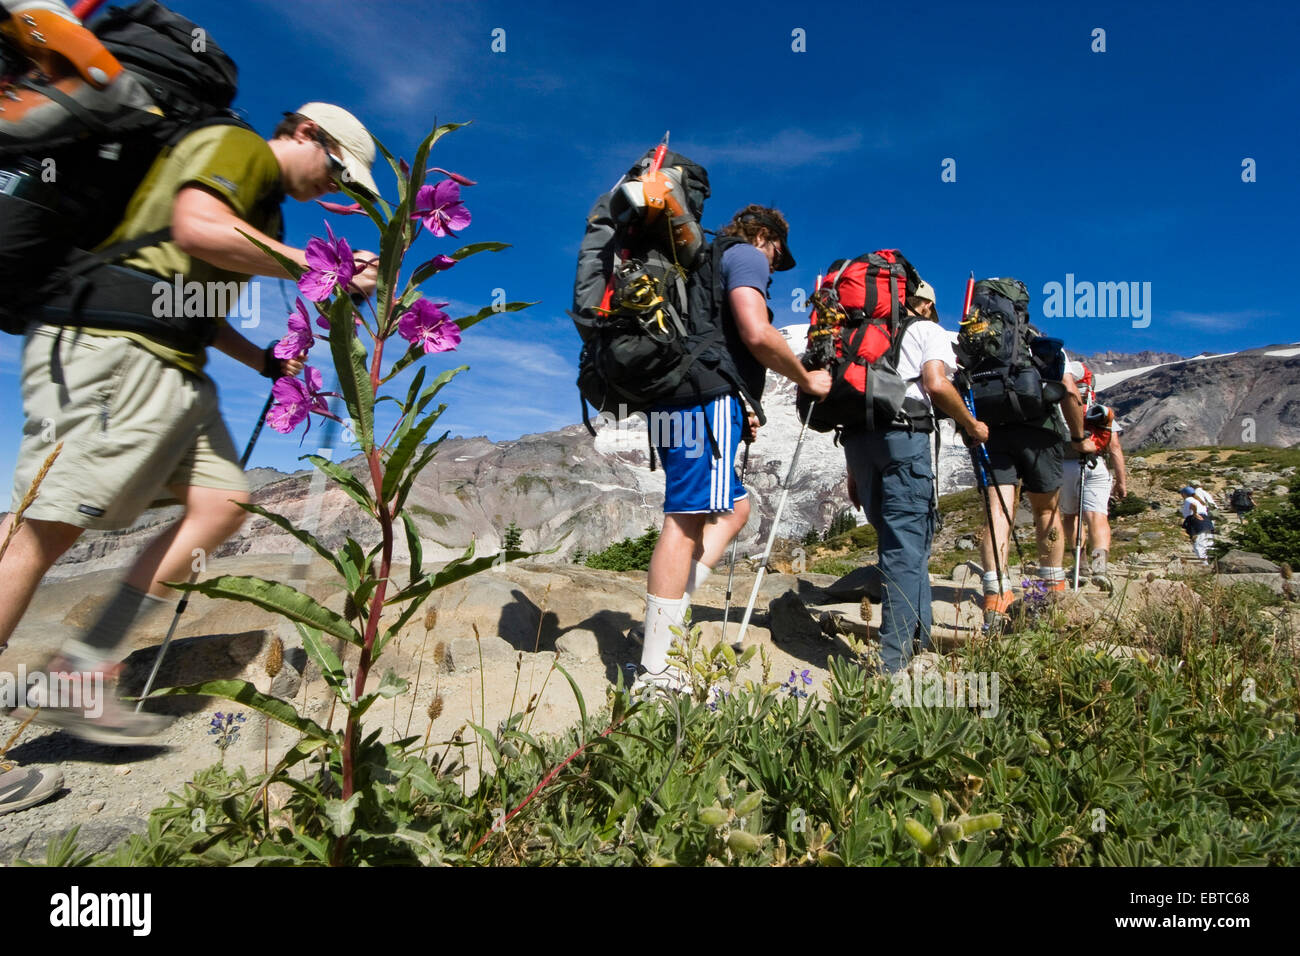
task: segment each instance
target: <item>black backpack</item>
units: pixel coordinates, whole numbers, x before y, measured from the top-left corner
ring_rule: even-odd
[[[643,411],[666,401],[740,389],[739,376],[726,350],[725,338],[717,319],[716,287],[720,281],[718,265],[722,252],[737,240],[728,237],[706,245],[698,223],[710,191],[706,170],[681,155],[667,151],[661,168],[672,186],[678,212],[668,209],[653,218],[646,216],[641,190],[653,160],[653,149],[630,168],[614,189],[598,198],[589,215],[576,269],[572,318],[583,342],[578,379],[584,422],[594,435],[588,408],[622,415]]]
[[[142,0],[127,8],[111,8],[91,29],[125,70],[103,90],[81,82],[71,92],[29,75],[12,84],[13,96],[46,98],[66,111],[55,124],[44,123],[36,136],[24,124],[0,122],[0,330],[21,335],[31,306],[46,300],[53,288],[65,293],[76,280],[82,287],[76,301],[85,302],[85,277],[104,265],[171,238],[165,229],[91,254],[83,252],[101,244],[119,224],[131,198],[162,149],[205,125],[235,125],[250,128],[229,109],[237,90],[237,66],[204,30],[153,0]],[[209,336],[212,324],[204,318],[205,331],[180,330],[124,308],[115,320],[96,315],[94,326],[127,328],[183,346],[193,346],[192,335]]]
[[[974,398],[977,419],[991,426],[1043,421],[1064,396],[1065,361],[1062,340],[1044,337],[1029,321],[1029,293],[1022,282],[1013,278],[982,279],[975,284],[969,313],[962,318],[956,350],[964,384]]]
[[[1231,507],[1236,511],[1242,511],[1251,509],[1253,507],[1249,492],[1243,488],[1238,488],[1232,494],[1230,500]]]

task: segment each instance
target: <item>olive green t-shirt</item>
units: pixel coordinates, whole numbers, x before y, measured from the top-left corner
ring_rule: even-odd
[[[254,132],[240,127],[224,125],[207,127],[191,133],[159,155],[129,203],[123,220],[100,248],[169,227],[176,194],[187,185],[201,185],[227,203],[237,217],[266,234],[277,237],[283,232],[280,205],[283,195],[279,165],[267,142]],[[184,253],[175,242],[169,241],[138,251],[120,263],[172,283],[180,276],[187,282],[243,282],[249,276],[225,271]],[[132,332],[86,329],[95,334],[129,336],[161,359],[197,374],[206,362],[206,354],[179,351]]]

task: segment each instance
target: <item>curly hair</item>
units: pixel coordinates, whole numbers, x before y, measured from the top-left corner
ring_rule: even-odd
[[[789,224],[780,211],[757,204],[751,204],[736,212],[728,225],[719,230],[719,235],[728,236],[737,236],[752,244],[765,239],[784,242],[789,233]]]

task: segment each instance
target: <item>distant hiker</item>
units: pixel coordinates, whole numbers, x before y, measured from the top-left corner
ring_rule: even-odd
[[[1200,481],[1194,479],[1189,483],[1193,490],[1194,497],[1203,504],[1212,514],[1217,508],[1217,504],[1214,498],[1209,491],[1205,489]]]
[[[1186,486],[1180,490],[1183,500],[1179,511],[1183,518],[1182,527],[1191,540],[1194,554],[1204,565],[1208,565],[1209,550],[1214,544],[1214,526],[1207,506],[1196,494],[1196,489],[1192,486]]]
[[[879,632],[882,666],[890,674],[908,666],[916,643],[921,651],[931,649],[930,633],[932,621],[929,561],[937,513],[935,476],[931,462],[931,435],[936,432],[933,408],[949,416],[975,443],[988,440],[988,428],[972,416],[949,379],[957,371],[949,334],[938,325],[933,288],[921,279],[906,298],[897,336],[901,343],[892,369],[906,386],[901,416],[873,429],[861,424],[846,426],[839,432],[847,463],[849,495],[854,505],[864,511],[878,538],[878,565],[882,582],[882,620]],[[868,379],[879,370],[868,369]]]
[[[1120,437],[1122,430],[1109,407],[1091,402],[1095,394],[1091,370],[1076,360],[1069,367],[1087,411],[1085,415],[1085,431],[1097,449],[1097,454],[1081,456],[1070,443],[1062,445],[1064,456],[1060,508],[1067,548],[1076,552],[1076,562],[1081,554],[1080,543],[1076,538],[1080,508],[1080,484],[1082,480],[1082,509],[1090,557],[1090,572],[1093,585],[1108,591],[1113,587],[1108,574],[1108,557],[1110,546],[1109,502],[1112,495],[1122,500],[1127,493],[1127,475]],[[1076,576],[1083,577],[1082,570],[1076,567]],[[1107,465],[1108,461],[1114,471],[1114,479]]]
[[[1245,488],[1238,488],[1232,494],[1230,500],[1230,507],[1238,516],[1243,521],[1248,514],[1255,509],[1256,505],[1253,498],[1253,492]]]
[[[372,192],[373,139],[357,119],[337,106],[313,102],[287,115],[268,141],[242,126],[225,123],[200,127],[161,152],[130,199],[125,218],[107,242],[132,249],[120,266],[98,266],[87,271],[74,303],[66,288],[28,317],[22,374],[25,427],[14,476],[13,501],[19,503],[52,447],[45,439],[51,427],[64,446],[0,564],[0,646],[10,638],[46,570],[88,529],[126,529],[152,502],[174,500],[184,506],[184,516],[147,547],[84,635],[65,643],[50,669],[113,677],[130,630],[177,596],[162,582],[186,580],[197,553],[210,554],[243,524],[249,492],[237,452],[219,411],[216,385],[204,372],[208,344],[271,378],[298,373],[302,355],[283,358],[252,344],[219,314],[199,316],[174,335],[150,331],[157,307],[157,283],[240,281],[252,275],[284,276],[280,265],[241,235],[241,230],[305,267],[305,252],[282,243],[280,204],[286,194],[304,203],[334,191],[341,176]],[[163,729],[168,720],[111,703],[96,720],[76,710],[42,709],[38,718],[91,740],[121,744],[140,743]],[[377,284],[374,261],[358,264],[350,287],[368,296]],[[124,314],[141,320],[129,331],[109,320]],[[220,52],[209,37],[206,58]],[[2,539],[13,518],[8,516],[0,528]]]
[[[1021,484],[1026,492],[1035,522],[1039,576],[1050,593],[1066,588],[1063,560],[1065,543],[1058,510],[1062,473],[1062,438],[1067,438],[1075,451],[1092,454],[1097,448],[1084,432],[1084,407],[1072,375],[1068,373],[1062,341],[1044,336],[1029,322],[1027,289],[1020,280],[1001,278],[975,282],[970,312],[963,317],[956,350],[963,376],[980,420],[987,423],[991,434],[985,446],[992,471],[990,497],[997,503],[986,508],[986,528],[981,544],[985,617],[988,624],[1005,614],[1015,599],[1009,572],[1000,579],[998,569],[1007,569],[1008,545]],[[983,466],[977,447],[971,451],[976,470]]]

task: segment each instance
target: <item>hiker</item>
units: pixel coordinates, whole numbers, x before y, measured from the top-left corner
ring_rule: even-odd
[[[1190,486],[1193,490],[1193,496],[1204,505],[1211,514],[1217,510],[1217,503],[1211,493],[1203,487],[1199,480],[1194,479],[1190,482]]]
[[[1214,527],[1208,507],[1196,493],[1196,488],[1189,485],[1180,490],[1183,499],[1180,509],[1180,513],[1183,519],[1182,526],[1191,541],[1194,555],[1201,561],[1202,565],[1208,566],[1209,549],[1214,545]]]
[[[1238,488],[1232,494],[1230,500],[1230,506],[1233,512],[1237,514],[1240,521],[1244,522],[1247,515],[1255,509],[1256,505],[1253,498],[1253,492],[1245,488]]]
[[[1086,537],[1090,551],[1089,571],[1093,585],[1109,592],[1114,588],[1108,574],[1108,557],[1111,540],[1108,505],[1112,496],[1121,500],[1127,493],[1127,475],[1120,437],[1122,429],[1109,406],[1090,403],[1094,395],[1092,372],[1081,362],[1070,362],[1070,370],[1087,410],[1084,417],[1086,433],[1098,450],[1095,455],[1080,455],[1071,445],[1063,443],[1063,470],[1060,501],[1060,509],[1067,548],[1076,552],[1075,581],[1083,575],[1078,563],[1081,559],[1081,538]],[[1086,535],[1078,526],[1081,504]]]
[[[935,431],[934,408],[954,419],[958,427],[975,443],[988,441],[989,429],[972,416],[949,378],[957,372],[950,337],[939,325],[933,288],[922,280],[906,299],[906,310],[896,370],[906,385],[904,396],[906,422],[894,422],[874,431],[861,426],[843,428],[840,439],[845,451],[850,500],[865,513],[878,538],[878,563],[882,584],[882,615],[879,636],[882,669],[892,674],[908,666],[916,641],[922,651],[930,649],[931,611],[929,560],[937,516],[935,478],[931,462],[931,436]]]
[[[796,264],[788,245],[788,223],[778,210],[751,204],[736,213],[715,239],[711,253],[718,266],[719,297],[712,306],[725,338],[727,352],[743,380],[745,400],[755,407],[745,408],[740,390],[725,383],[700,391],[690,382],[652,409],[650,416],[691,416],[711,438],[703,453],[684,442],[653,446],[665,473],[664,523],[649,566],[639,685],[674,690],[688,689],[689,681],[666,657],[694,595],[749,519],[749,495],[736,474],[735,455],[742,438],[752,441],[760,424],[761,398],[768,368],[792,380],[804,391],[820,399],[830,390],[830,375],[825,370],[807,370],[772,323],[773,315],[766,302],[771,272],[789,270]]]
[[[98,272],[90,272],[90,291],[76,327],[61,326],[57,319],[73,315],[66,291],[58,290],[28,322],[23,355],[23,404],[26,424],[15,471],[12,508],[21,501],[53,446],[42,438],[50,422],[63,445],[0,564],[0,647],[9,640],[44,574],[86,529],[124,530],[148,507],[168,495],[184,507],[184,515],[145,549],[92,625],[79,638],[65,643],[49,669],[113,677],[130,630],[170,605],[177,593],[163,583],[187,579],[196,551],[209,554],[241,526],[250,492],[235,447],[219,413],[216,385],[204,372],[206,346],[160,341],[147,334],[94,327],[100,291],[121,310],[124,297],[143,318],[151,312],[155,282],[244,280],[253,275],[284,277],[280,265],[246,239],[241,230],[305,267],[305,251],[282,244],[280,204],[286,194],[304,203],[335,191],[342,176],[377,194],[371,171],[374,142],[357,118],[337,106],[311,102],[283,119],[268,141],[240,125],[212,125],[193,131],[159,154],[128,204],[125,218],[107,242],[111,247],[170,227],[170,239],[140,248],[108,271],[101,290]],[[161,731],[169,721],[158,715],[136,714],[112,700],[96,720],[74,710],[42,709],[37,718],[96,742],[139,744]],[[270,378],[298,374],[304,354],[282,359],[249,341],[220,315],[205,316],[215,348]],[[350,287],[368,296],[377,284],[374,256],[359,252],[362,261]],[[12,514],[0,526],[0,541],[9,530]]]
[[[1078,452],[1095,455],[1097,449],[1084,430],[1084,408],[1061,341],[1044,336],[1028,321],[1028,291],[1020,280],[1001,278],[973,282],[971,309],[963,318],[956,350],[964,379],[980,420],[988,424],[990,435],[984,446],[988,462],[976,446],[971,451],[977,475],[988,473],[985,531],[980,544],[986,625],[998,622],[1016,599],[1007,565],[1008,547],[1022,486],[1027,496],[1035,525],[1038,563],[1037,574],[1047,592],[1065,591],[1064,543],[1058,504],[1062,479],[1062,439]]]

